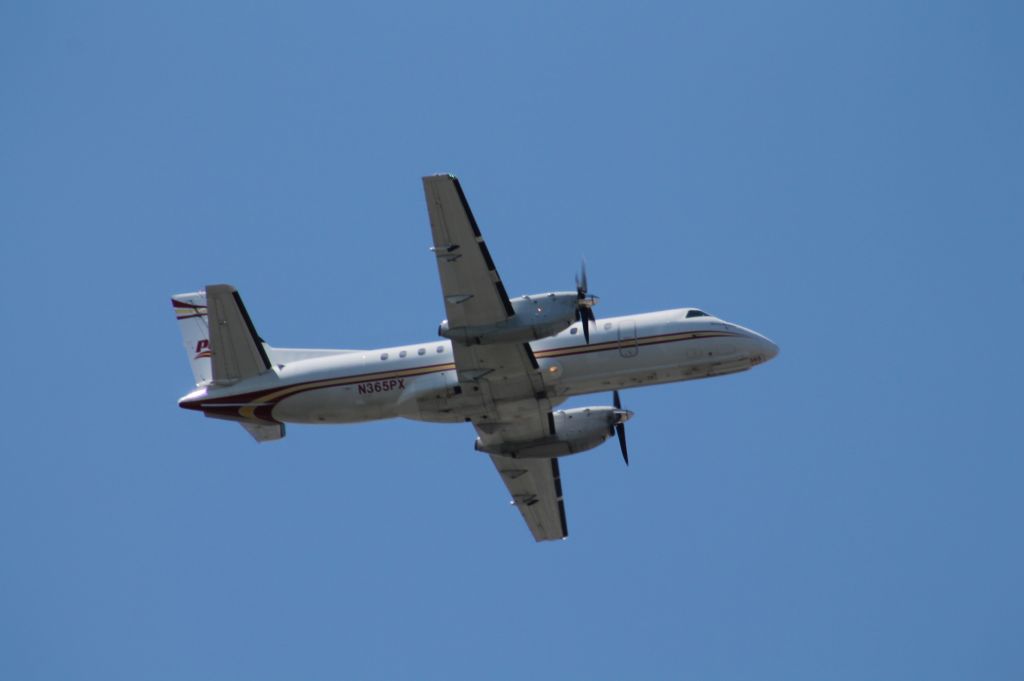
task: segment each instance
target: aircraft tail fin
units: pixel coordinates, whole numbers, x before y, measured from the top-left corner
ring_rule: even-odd
[[[172,304],[179,322],[186,350],[197,385],[209,384],[229,384],[261,374],[270,369],[271,365],[264,342],[258,335],[236,289],[229,285],[208,285],[205,291],[172,296]]]
[[[179,325],[193,374],[197,385],[209,383],[212,379],[211,357],[207,305],[205,291],[173,295],[171,300]]]
[[[210,335],[212,379],[216,384],[228,384],[256,376],[270,370],[271,364],[262,339],[258,335],[237,291],[233,286],[223,284],[207,285],[206,290]]]

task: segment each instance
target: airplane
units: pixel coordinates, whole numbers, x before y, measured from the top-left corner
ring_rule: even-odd
[[[620,389],[726,375],[746,370],[774,358],[780,349],[767,337],[693,307],[598,319],[592,312],[598,298],[589,293],[584,262],[574,289],[509,298],[458,179],[450,174],[422,178],[447,319],[439,324],[440,339],[372,350],[288,349],[269,346],[257,332],[235,287],[225,284],[207,285],[203,291],[171,297],[197,387],[179,400],[179,407],[239,423],[260,443],[285,437],[285,424],[341,424],[399,417],[433,422],[472,423],[477,433],[474,449],[489,455],[536,542],[568,537],[558,458],[590,450],[616,434],[625,464],[629,464],[624,425],[634,414],[621,405]],[[612,391],[612,405],[559,409],[569,397]]]

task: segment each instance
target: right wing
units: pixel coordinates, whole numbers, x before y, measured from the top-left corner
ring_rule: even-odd
[[[447,175],[423,177],[424,188],[433,237],[433,251],[437,257],[447,317],[451,328],[498,323],[513,316],[514,312],[506,292],[457,178]]]
[[[514,316],[513,308],[457,178],[447,175],[423,177],[424,191],[430,219],[433,241],[432,250],[436,257],[449,328],[477,327],[500,323]],[[490,427],[502,423],[516,428],[515,438],[522,439],[539,438],[547,434],[547,414],[551,406],[544,397],[545,387],[532,351],[527,343],[468,344],[454,340],[452,344],[457,374],[460,382],[482,393],[489,412],[473,418],[474,425]],[[526,425],[517,415],[514,424],[510,422],[507,409],[499,409],[500,402],[531,401],[539,402],[541,412]]]
[[[449,174],[422,178],[433,240],[449,328],[478,327],[501,323],[514,316],[514,310],[458,180]],[[483,440],[488,443],[527,443],[552,435],[551,407],[536,359],[527,342],[470,344],[453,340],[452,345],[457,375],[464,391],[480,393],[480,408],[469,417]],[[539,541],[565,538],[567,531],[557,459],[522,459],[491,455],[493,461],[535,539]]]
[[[568,534],[560,478],[558,459],[516,459],[495,455],[490,455],[512,497],[512,502],[520,511],[536,541],[564,539]]]

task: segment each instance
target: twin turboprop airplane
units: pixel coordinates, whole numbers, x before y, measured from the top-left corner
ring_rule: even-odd
[[[239,422],[258,442],[284,438],[286,423],[348,423],[397,417],[438,422],[472,422],[478,433],[475,449],[489,454],[536,541],[566,538],[567,528],[558,458],[592,449],[617,433],[623,459],[628,463],[624,424],[633,414],[621,406],[618,389],[723,375],[743,371],[775,357],[779,348],[764,336],[691,307],[596,320],[592,308],[598,299],[588,293],[585,269],[577,279],[577,290],[509,298],[457,178],[443,174],[423,179],[447,319],[438,327],[442,340],[371,350],[281,349],[267,345],[256,332],[235,287],[209,284],[203,292],[175,295],[172,301],[198,388],[179,400],[180,407]],[[557,409],[569,397],[612,390],[614,406]]]

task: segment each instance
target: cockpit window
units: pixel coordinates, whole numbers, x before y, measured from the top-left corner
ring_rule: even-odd
[[[702,317],[709,316],[708,314],[700,310],[692,309],[687,312],[686,318]]]

